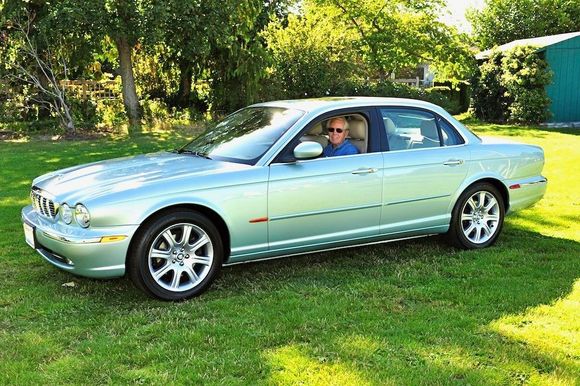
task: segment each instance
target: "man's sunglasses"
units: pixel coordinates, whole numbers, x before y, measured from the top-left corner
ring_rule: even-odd
[[[335,132],[335,131],[340,134],[343,133],[344,129],[340,128],[327,128],[328,132],[331,133]]]

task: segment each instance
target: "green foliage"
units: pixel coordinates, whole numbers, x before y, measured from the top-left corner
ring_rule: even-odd
[[[504,121],[506,118],[506,111],[509,103],[505,93],[507,92],[501,82],[501,77],[502,71],[501,60],[502,54],[498,51],[493,51],[488,60],[481,65],[475,73],[472,82],[472,106],[475,116],[486,121]]]
[[[400,71],[428,62],[436,69],[438,77],[456,82],[460,79],[466,79],[473,66],[473,57],[468,49],[465,36],[434,20],[440,2],[429,0],[413,2],[399,1],[390,3],[368,0],[330,1],[312,0],[303,1],[300,15],[289,15],[287,22],[271,22],[263,33],[271,56],[271,64],[268,70],[268,81],[271,87],[262,90],[262,99],[292,98],[335,95],[370,95],[416,96],[426,98],[427,93],[396,90],[385,79],[394,71]]]
[[[268,22],[270,12],[276,9],[267,6],[273,4],[259,0],[250,0],[242,2],[231,0],[221,1],[219,6],[214,10],[219,18],[219,24],[220,32],[213,37],[212,48],[209,59],[210,63],[215,64],[209,67],[209,76],[211,80],[211,88],[210,101],[212,110],[219,113],[231,112],[250,103],[257,101],[262,79],[266,76],[266,65],[267,53],[263,39],[260,34]]]
[[[313,0],[314,8],[328,6],[340,12],[340,19],[335,21],[336,28],[348,29],[358,36],[354,48],[359,58],[357,65],[363,65],[372,73],[371,77],[384,79],[392,72],[425,63],[430,63],[441,69],[441,75],[453,79],[465,79],[465,74],[469,72],[473,61],[466,35],[458,34],[455,29],[437,20],[443,2],[439,0],[396,0],[392,1],[372,0]]]
[[[467,16],[473,27],[473,33],[481,48],[486,49],[516,40],[563,33],[580,31],[580,2],[572,0],[487,0],[484,9],[469,12]]]
[[[110,129],[119,127],[119,126],[127,121],[126,115],[122,101],[119,99],[113,99],[111,100],[101,100],[97,101],[97,107],[96,112],[98,119],[98,127],[110,128]]]
[[[465,36],[436,21],[441,0],[396,0],[392,2],[373,0],[307,0],[299,4],[300,13],[288,15],[288,9],[293,0],[209,0],[203,1],[159,0],[62,0],[51,2],[44,0],[5,0],[0,18],[0,78],[11,76],[6,64],[18,62],[33,69],[35,64],[16,55],[20,41],[11,33],[10,22],[27,11],[34,16],[31,25],[33,39],[48,60],[61,56],[71,65],[66,78],[101,80],[108,74],[121,75],[126,109],[132,120],[142,111],[147,122],[163,115],[178,116],[176,107],[191,116],[208,111],[222,115],[255,101],[333,95],[355,89],[351,85],[375,94],[386,93],[383,83],[393,71],[401,72],[420,63],[430,62],[438,77],[455,81],[466,78],[472,59]],[[73,101],[73,114],[82,126],[107,126],[120,120],[115,103],[85,102]],[[35,91],[16,81],[18,90],[8,103],[0,98],[0,109],[19,119],[41,119],[49,115],[34,102]],[[389,94],[409,94],[406,90],[389,90]],[[131,70],[136,80],[132,88]],[[428,92],[419,92],[426,99]]]
[[[493,52],[489,60],[481,65],[476,76],[473,93],[474,112],[477,117],[490,121],[502,121],[506,120],[519,123],[532,122],[543,122],[549,118],[549,108],[550,101],[544,88],[551,83],[551,73],[548,68],[547,62],[540,57],[535,47],[525,46],[527,47],[517,47],[504,53]]]
[[[543,122],[549,118],[549,109],[550,101],[544,87],[550,84],[552,75],[548,68],[547,62],[538,55],[535,48],[529,47],[517,47],[505,53],[505,55],[502,59],[502,69],[501,82],[506,90],[506,96],[512,101],[508,108],[510,121],[522,123],[527,122]]]
[[[304,15],[289,15],[286,27],[279,21],[274,21],[268,25],[263,34],[269,48],[272,62],[269,71],[268,82],[273,86],[263,90],[265,99],[292,98],[300,98],[336,94],[336,91],[346,79],[353,78],[356,74],[356,50],[357,36],[347,29],[336,26],[343,24],[340,12],[332,7],[314,8],[305,3]]]

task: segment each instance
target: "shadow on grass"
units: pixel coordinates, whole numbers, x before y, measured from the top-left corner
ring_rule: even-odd
[[[53,268],[22,243],[3,247],[3,266],[8,280],[0,291],[1,327],[9,335],[0,335],[0,343],[9,349],[1,356],[5,366],[19,360],[32,371],[42,363],[43,371],[31,380],[91,381],[91,376],[107,367],[112,381],[243,383],[329,383],[336,379],[348,384],[405,384],[420,380],[426,383],[519,383],[533,381],[542,383],[569,382],[577,374],[578,358],[568,358],[548,349],[544,350],[503,333],[496,323],[511,315],[530,315],[528,311],[567,296],[580,275],[577,258],[580,248],[576,241],[553,238],[508,225],[497,246],[479,251],[459,251],[446,246],[436,237],[356,248],[225,268],[210,292],[184,303],[165,303],[146,298],[124,279],[103,281],[77,278]],[[64,282],[75,282],[75,287],[61,287]],[[36,338],[36,355],[29,356]],[[71,361],[71,357],[83,357],[82,361]],[[181,363],[176,372],[174,362]]]

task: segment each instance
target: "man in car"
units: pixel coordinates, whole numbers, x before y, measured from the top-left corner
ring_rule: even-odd
[[[339,156],[357,154],[359,153],[358,149],[346,139],[348,132],[348,123],[345,117],[340,116],[331,119],[327,125],[327,129],[330,143],[323,149],[323,156],[326,157]]]

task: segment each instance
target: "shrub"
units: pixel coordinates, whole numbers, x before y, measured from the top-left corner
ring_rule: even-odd
[[[508,107],[509,114],[508,121],[523,123],[530,122],[542,122],[549,118],[549,111],[548,109],[550,102],[545,90],[545,86],[551,83],[551,72],[548,70],[546,61],[540,58],[535,48],[527,46],[528,47],[517,47],[507,52],[502,59],[502,69],[501,82],[506,90],[506,96],[511,99],[511,103]]]
[[[501,81],[501,72],[502,74],[501,62],[502,54],[495,50],[491,55],[487,62],[483,63],[477,70],[474,76],[472,96],[472,109],[475,115],[479,118],[486,121],[503,121],[506,119],[507,107],[509,103],[505,94],[506,90]]]
[[[472,107],[473,112],[478,118],[488,121],[508,121],[520,123],[536,123],[543,122],[549,118],[549,108],[550,101],[544,88],[551,82],[551,73],[545,60],[540,57],[535,47],[525,46],[527,47],[516,47],[504,53],[494,51],[486,62],[480,65],[473,82]]]

